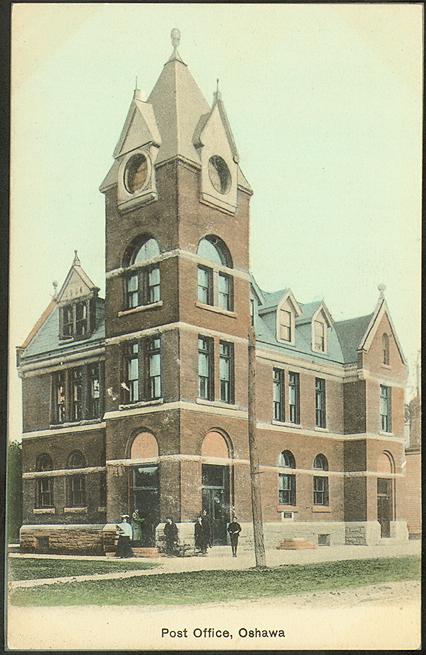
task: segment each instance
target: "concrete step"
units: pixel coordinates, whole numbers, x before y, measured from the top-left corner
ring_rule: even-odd
[[[317,546],[311,542],[303,538],[290,538],[292,539],[287,539],[280,542],[280,543],[276,548],[279,550],[293,550],[312,549],[316,549]]]
[[[8,544],[8,552],[11,553],[16,553],[20,552],[20,544]]]
[[[131,549],[135,557],[146,558],[159,558],[160,556],[160,552],[158,548],[150,547],[132,547]]]

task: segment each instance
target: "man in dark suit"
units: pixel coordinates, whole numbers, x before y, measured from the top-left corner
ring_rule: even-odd
[[[235,515],[232,520],[229,524],[227,530],[230,536],[231,545],[232,551],[232,556],[237,558],[237,553],[238,541],[239,535],[242,529],[240,525],[237,521],[237,517]]]

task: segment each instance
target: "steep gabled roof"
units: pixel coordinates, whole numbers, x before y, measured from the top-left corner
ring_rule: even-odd
[[[360,350],[368,351],[373,340],[380,322],[385,314],[387,317],[392,330],[393,336],[402,361],[406,365],[406,360],[391,317],[389,311],[386,300],[384,297],[383,293],[381,293],[374,312],[362,338],[359,343],[358,348]]]
[[[57,302],[55,298],[53,298],[34,325],[24,341],[19,348],[23,349],[27,348],[35,336],[41,329],[57,306]]]
[[[337,334],[341,347],[344,360],[345,363],[357,362],[357,353],[359,345],[365,333],[373,315],[373,313],[367,315],[346,320],[340,321],[334,323],[334,328]]]

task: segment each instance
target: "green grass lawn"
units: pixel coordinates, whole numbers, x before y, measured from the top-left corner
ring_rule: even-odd
[[[9,558],[9,580],[26,580],[35,579],[85,575],[108,573],[116,571],[126,571],[136,569],[145,569],[157,566],[159,564],[135,560],[126,561],[116,560],[71,560],[48,558],[50,559],[36,558]]]
[[[420,557],[409,557],[339,561],[304,565],[292,565],[276,567],[260,571],[254,569],[235,571],[226,570],[189,572],[177,574],[163,574],[114,580],[75,582],[15,590],[10,597],[13,604],[21,606],[143,605],[163,605],[196,604],[210,602],[220,602],[267,597],[278,597],[306,592],[341,589],[394,581],[420,579]]]

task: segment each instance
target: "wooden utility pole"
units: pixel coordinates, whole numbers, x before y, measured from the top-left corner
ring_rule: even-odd
[[[255,388],[256,366],[256,341],[254,327],[255,326],[251,325],[249,334],[248,355],[248,428],[251,489],[254,543],[256,568],[266,568],[266,563],[262,517],[261,494],[261,487],[259,473],[259,462],[256,441],[256,405]]]

